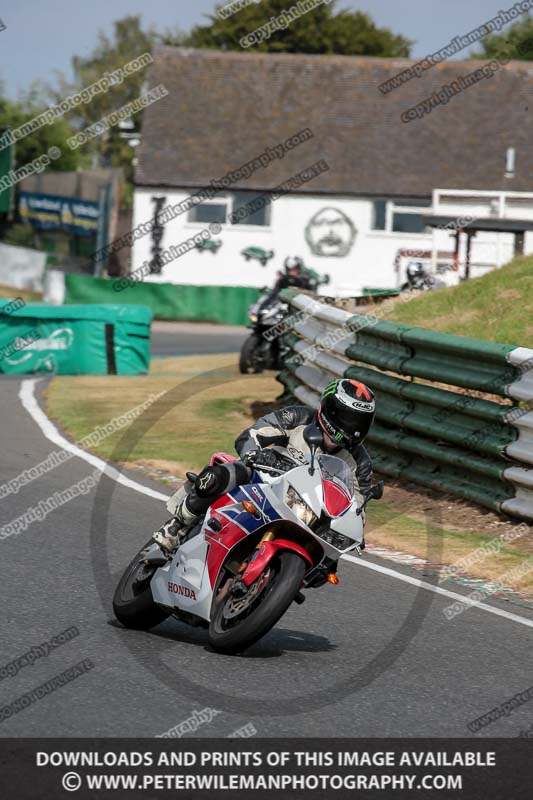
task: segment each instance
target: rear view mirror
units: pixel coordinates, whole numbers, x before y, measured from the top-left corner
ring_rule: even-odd
[[[311,423],[304,428],[303,435],[305,441],[309,446],[311,454],[311,462],[308,474],[313,475],[315,470],[314,463],[315,452],[323,443],[323,435],[321,429],[315,424]]]
[[[310,424],[305,427],[303,432],[303,436],[305,441],[308,445],[311,451],[315,450],[322,445],[323,441],[323,434],[321,430],[318,426],[314,424]]]

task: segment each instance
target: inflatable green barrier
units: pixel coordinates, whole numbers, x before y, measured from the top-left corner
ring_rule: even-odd
[[[66,375],[83,374],[102,375],[106,374],[129,375],[147,373],[150,362],[150,326],[153,311],[143,305],[76,305],[52,306],[36,303],[25,304],[21,301],[0,299],[0,372],[14,374],[46,372]]]

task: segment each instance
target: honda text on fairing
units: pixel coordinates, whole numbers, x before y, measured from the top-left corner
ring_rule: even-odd
[[[242,651],[264,636],[281,618],[292,602],[304,603],[303,590],[338,583],[337,566],[340,555],[354,551],[360,555],[364,544],[364,509],[369,499],[381,497],[383,484],[378,482],[365,496],[359,494],[353,472],[344,461],[336,456],[315,453],[322,441],[322,432],[314,424],[307,427],[304,436],[310,450],[306,463],[285,460],[283,469],[258,466],[253,470],[251,482],[225,494],[212,503],[205,516],[193,527],[173,554],[165,556],[153,540],[139,552],[126,569],[115,591],[113,606],[116,617],[126,627],[145,630],[150,629],[172,615],[189,624],[207,627],[209,644],[217,651],[231,653]],[[233,456],[218,452],[210,463],[225,463],[235,460]]]

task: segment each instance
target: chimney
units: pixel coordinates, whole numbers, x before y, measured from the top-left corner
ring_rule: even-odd
[[[508,147],[506,153],[506,163],[505,178],[515,178],[515,147]]]

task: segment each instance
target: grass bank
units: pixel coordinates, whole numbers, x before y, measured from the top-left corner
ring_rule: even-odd
[[[410,301],[395,303],[391,311],[386,315],[387,319],[458,335],[533,348],[533,256],[526,256],[514,260],[503,267],[454,287],[425,293]]]

